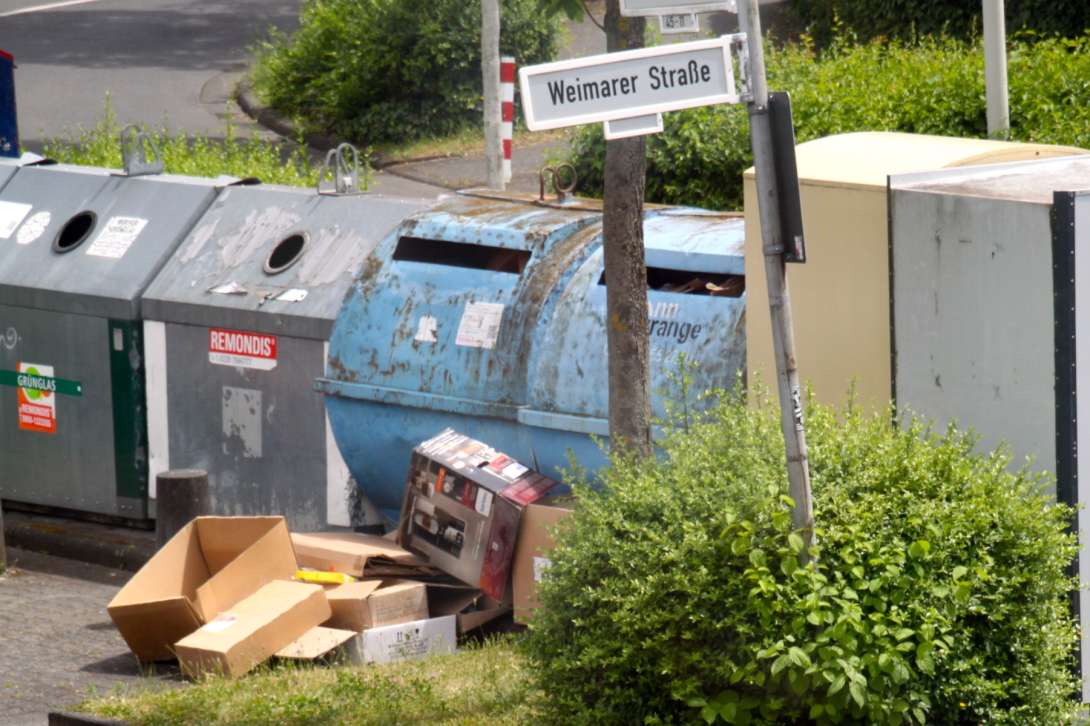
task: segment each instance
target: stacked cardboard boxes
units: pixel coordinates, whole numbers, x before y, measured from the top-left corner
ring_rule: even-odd
[[[198,517],[178,533],[133,577],[108,606],[110,616],[135,655],[144,662],[178,659],[183,672],[192,677],[211,672],[237,677],[270,657],[312,660],[338,651],[354,662],[383,662],[455,650],[458,637],[516,608],[516,619],[524,623],[535,606],[534,590],[552,544],[549,526],[568,513],[567,509],[536,503],[557,484],[483,443],[448,429],[417,447],[411,460],[400,526],[390,538],[349,532],[289,533],[283,517]]]

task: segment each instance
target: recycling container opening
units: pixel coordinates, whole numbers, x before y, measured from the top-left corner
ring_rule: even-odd
[[[82,211],[71,217],[58,232],[53,244],[53,250],[58,253],[67,253],[78,247],[89,237],[97,222],[97,217],[93,211]]]

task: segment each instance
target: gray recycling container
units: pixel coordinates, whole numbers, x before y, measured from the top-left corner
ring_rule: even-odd
[[[206,469],[214,512],[222,514],[283,514],[294,530],[316,530],[328,525],[369,524],[367,501],[360,497],[329,431],[321,395],[313,389],[313,381],[324,374],[328,337],[345,291],[366,264],[373,247],[406,217],[429,202],[368,195],[330,195],[276,186],[228,188],[198,223],[144,296],[148,378],[151,474],[178,467]]]
[[[940,430],[950,423],[977,433],[981,451],[1005,445],[1013,457],[1012,468],[1028,467],[1056,475],[1056,498],[1077,508],[1079,590],[1073,594],[1081,630],[1082,700],[1090,700],[1090,556],[1086,543],[1090,530],[1090,448],[1090,365],[1087,361],[1090,315],[1090,155],[893,176],[889,181],[894,397],[898,411],[922,414]]]
[[[128,177],[105,169],[51,165],[20,167],[0,192],[0,330],[5,331],[0,356],[0,490],[4,500],[138,520],[146,519],[148,486],[143,354],[139,297],[196,219],[212,203],[223,181],[162,175]]]

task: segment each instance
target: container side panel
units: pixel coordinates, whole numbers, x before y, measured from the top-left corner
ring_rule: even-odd
[[[148,472],[149,498],[156,499],[156,480],[158,475],[170,469],[169,442],[169,421],[167,403],[168,379],[167,368],[166,332],[164,323],[153,321],[144,321],[144,330],[148,429],[149,470]]]
[[[325,416],[321,395],[313,389],[312,381],[323,374],[323,343],[276,336],[274,358],[241,359],[242,366],[220,364],[221,355],[210,350],[210,329],[167,323],[166,335],[171,364],[168,391],[170,461],[173,466],[207,470],[214,512],[223,515],[284,515],[293,531],[315,531],[325,528],[327,507]]]
[[[940,429],[951,423],[980,433],[979,450],[986,451],[1008,442],[1017,467],[1031,457],[1037,470],[1055,471],[1054,349],[1050,209],[1042,205],[893,190],[894,322],[898,407],[933,420]]]
[[[787,282],[791,298],[800,381],[812,386],[817,399],[826,404],[841,404],[853,388],[858,403],[878,412],[888,406],[891,380],[890,360],[887,202],[885,187],[837,188],[802,181],[801,202],[808,249],[807,264],[790,266]],[[774,390],[776,386],[776,371],[754,179],[745,179],[747,297],[752,302],[747,312],[747,371],[750,383],[758,382]]]
[[[1075,198],[1073,241],[1075,253],[1075,339],[1075,363],[1082,362],[1075,369],[1076,391],[1081,394],[1076,397],[1077,405],[1084,409],[1090,401],[1090,295],[1078,295],[1079,285],[1085,286],[1090,279],[1090,196],[1082,194]],[[1079,612],[1082,636],[1081,644],[1082,702],[1090,702],[1090,597],[1085,593],[1090,584],[1090,555],[1087,551],[1086,539],[1090,532],[1090,458],[1085,456],[1077,459],[1075,474],[1078,502],[1081,508],[1078,514],[1078,527],[1081,548],[1078,563],[1081,588],[1079,595]],[[1076,435],[1075,450],[1079,441],[1090,442],[1090,411],[1084,414],[1076,407],[1075,426]]]
[[[145,382],[143,359],[142,325],[138,322],[110,320],[109,325],[115,468],[117,475],[118,508],[130,518],[143,518],[147,516],[148,474],[148,451]]]
[[[118,510],[113,430],[113,394],[110,353],[112,341],[107,321],[103,319],[0,306],[0,330],[7,332],[0,341],[0,467],[0,493],[6,499],[111,515],[132,516]],[[71,382],[49,395],[37,395],[5,383],[21,366],[26,371],[32,369],[58,382]],[[70,385],[80,384],[80,395],[71,395]]]

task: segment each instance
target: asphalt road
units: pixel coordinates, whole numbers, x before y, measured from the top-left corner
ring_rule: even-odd
[[[107,93],[121,123],[142,122],[220,137],[224,128],[230,90],[248,61],[248,49],[273,26],[288,30],[296,25],[300,0],[74,0],[0,0],[0,47],[15,55],[17,66],[17,102],[21,132],[25,147],[35,150],[44,138],[55,137],[79,126],[90,127],[102,116]]]

